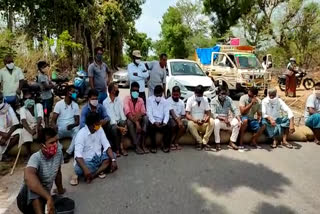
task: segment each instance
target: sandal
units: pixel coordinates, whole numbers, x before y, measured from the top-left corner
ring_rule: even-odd
[[[164,153],[169,153],[170,151],[171,150],[167,147],[163,147],[162,150]]]
[[[71,179],[69,183],[71,184],[69,185],[76,186],[79,184],[78,177],[77,175],[72,175]]]
[[[119,151],[116,152],[116,156],[117,158],[121,157],[121,155]]]
[[[137,155],[138,154],[139,155],[143,155],[145,152],[138,146],[137,146],[135,151]]]
[[[152,148],[151,147],[150,152],[155,154],[156,152],[157,154],[157,148]]]
[[[239,149],[237,145],[236,145],[232,142],[230,142],[228,146],[229,149],[238,150]]]
[[[120,153],[120,154],[124,156],[128,156],[128,152],[126,150],[122,149]]]
[[[290,149],[293,149],[293,145],[289,143],[282,143],[282,145]]]
[[[101,173],[97,176],[101,179],[102,179],[106,178],[106,174],[103,172]]]
[[[205,146],[204,144],[204,150],[207,151],[213,151],[212,147],[210,145],[206,144]]]
[[[200,151],[203,149],[202,146],[202,144],[197,144],[196,147],[197,150]]]
[[[178,150],[182,150],[182,148],[179,144],[175,144],[175,145],[177,149]]]
[[[177,150],[177,146],[175,144],[171,144],[171,146],[170,150],[172,151]]]
[[[217,152],[222,150],[221,145],[220,144],[216,144],[216,150]]]
[[[278,143],[275,139],[271,145],[270,145],[272,149],[273,147],[273,149],[277,148],[277,145]]]

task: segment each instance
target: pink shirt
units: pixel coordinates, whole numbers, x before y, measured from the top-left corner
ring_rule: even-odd
[[[143,99],[139,97],[135,105],[134,104],[131,98],[131,96],[126,96],[124,100],[124,112],[127,117],[130,114],[134,116],[137,112],[138,113],[146,114],[146,111]]]

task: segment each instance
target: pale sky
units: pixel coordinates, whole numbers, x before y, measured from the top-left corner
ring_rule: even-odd
[[[162,20],[162,17],[169,7],[169,6],[173,6],[176,4],[177,0],[146,0],[146,2],[142,7],[142,14],[140,18],[136,21],[136,27],[140,33],[141,32],[146,33],[152,40],[156,40],[159,39],[159,35],[161,31],[161,27],[159,22]]]

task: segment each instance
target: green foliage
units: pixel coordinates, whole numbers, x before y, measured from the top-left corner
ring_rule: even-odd
[[[136,50],[140,50],[144,61],[145,60],[148,58],[149,49],[150,50],[152,45],[152,41],[150,37],[149,39],[147,36],[147,34],[138,32],[133,28],[129,35],[126,39],[125,42],[127,46],[126,51],[127,56],[131,56],[133,51]]]
[[[4,57],[9,54],[14,55],[16,55],[16,51],[13,49],[17,44],[16,36],[11,32],[9,30],[5,30],[0,33],[0,62],[3,62]]]

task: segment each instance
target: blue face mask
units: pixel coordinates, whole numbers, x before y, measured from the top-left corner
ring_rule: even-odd
[[[99,54],[97,54],[96,57],[97,60],[101,62],[103,58],[103,55]]]
[[[135,91],[131,92],[131,95],[133,99],[137,99],[139,97],[139,93]]]
[[[75,92],[71,94],[71,98],[72,100],[76,100],[77,98],[77,93]]]

